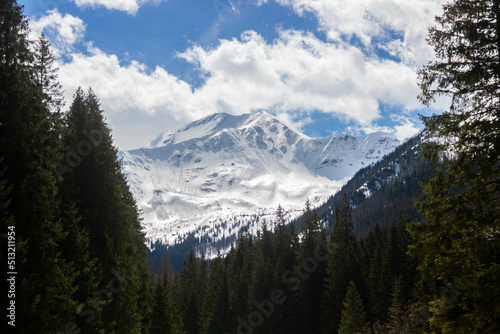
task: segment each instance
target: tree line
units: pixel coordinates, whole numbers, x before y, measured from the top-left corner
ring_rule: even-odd
[[[137,208],[117,158],[117,150],[113,145],[111,131],[105,122],[98,98],[92,90],[77,90],[67,112],[62,112],[63,103],[61,87],[57,80],[57,68],[47,40],[43,35],[35,42],[28,40],[29,26],[20,6],[13,0],[7,0],[0,3],[0,200],[1,233],[9,233],[9,240],[15,241],[15,247],[7,249],[2,241],[2,287],[8,277],[12,283],[7,289],[2,289],[2,308],[10,316],[2,319],[2,332],[31,333],[140,333],[146,326],[149,305],[147,299],[150,277],[146,265],[147,253]]]
[[[264,220],[259,238],[253,237],[247,232],[242,234],[235,245],[224,258],[220,256],[209,262],[197,257],[192,250],[179,274],[174,274],[167,255],[161,272],[154,277],[153,329],[157,333],[330,333],[369,333],[372,328],[376,328],[378,333],[402,333],[398,329],[425,325],[425,319],[415,305],[416,261],[408,256],[405,251],[411,242],[411,237],[405,229],[405,220],[396,221],[387,231],[376,225],[367,237],[359,240],[355,237],[347,197],[342,206],[336,209],[336,223],[332,233],[328,237],[326,229],[321,228],[322,221],[307,200],[304,211],[301,233],[297,233],[293,224],[285,225],[283,208],[279,207],[276,213],[275,231],[271,232]]]
[[[495,333],[499,331],[500,293],[498,282],[500,275],[500,100],[500,15],[499,0],[472,1],[458,0],[447,4],[428,38],[436,53],[436,59],[419,72],[422,102],[430,104],[437,95],[451,96],[450,109],[442,114],[422,118],[433,140],[426,144],[422,155],[435,167],[435,173],[424,186],[424,197],[415,204],[425,218],[407,225],[404,216],[370,227],[363,237],[356,235],[347,195],[335,209],[331,231],[322,228],[323,221],[307,200],[298,231],[293,224],[285,225],[283,208],[278,208],[274,232],[263,221],[258,238],[242,233],[227,255],[208,261],[191,251],[179,274],[174,273],[166,255],[160,271],[152,272],[147,266],[147,251],[138,210],[125,178],[98,98],[92,90],[77,90],[67,111],[63,112],[64,103],[53,56],[45,36],[34,42],[28,40],[29,24],[16,0],[4,0],[0,4],[0,221],[2,240],[2,279],[2,308],[8,312],[2,323],[2,332],[37,333],[308,333]]]

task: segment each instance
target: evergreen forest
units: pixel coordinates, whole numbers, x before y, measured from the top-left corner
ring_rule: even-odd
[[[422,147],[419,166],[410,169],[404,181],[389,186],[364,204],[356,203],[355,184],[350,184],[317,210],[306,198],[302,216],[293,224],[286,224],[284,208],[277,207],[273,231],[267,221],[261,221],[258,237],[243,231],[227,253],[209,261],[192,249],[179,270],[173,269],[168,249],[150,266],[139,212],[124,175],[98,96],[91,88],[79,88],[66,106],[58,79],[56,61],[46,37],[42,35],[37,41],[28,40],[29,22],[16,0],[1,0],[0,7],[0,215],[2,274],[2,310],[1,333],[199,334],[254,333],[500,333],[500,0],[456,0],[444,5],[444,13],[429,32],[428,43],[435,49],[436,59],[419,70],[420,101],[429,106],[442,94],[450,99],[449,109],[440,115],[421,118],[429,135]],[[393,204],[389,207],[383,206],[384,200]],[[357,174],[368,175],[369,168]]]

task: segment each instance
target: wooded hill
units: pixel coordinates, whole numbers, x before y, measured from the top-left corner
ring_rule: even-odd
[[[500,0],[475,1],[457,0],[446,4],[428,38],[436,53],[436,60],[419,70],[420,100],[428,106],[437,95],[450,96],[452,105],[443,114],[422,118],[431,137],[441,139],[421,147],[423,160],[419,163],[411,143],[398,154],[364,170],[344,190],[316,212],[306,199],[299,234],[294,224],[285,225],[283,209],[276,210],[276,230],[272,233],[263,220],[258,238],[243,232],[225,258],[219,257],[209,263],[191,251],[179,274],[173,273],[166,253],[160,271],[148,271],[146,248],[137,207],[121,169],[108,125],[95,92],[78,89],[68,110],[64,112],[54,59],[44,35],[36,42],[28,41],[29,26],[22,7],[14,0],[0,1],[0,228],[3,235],[0,253],[3,263],[2,308],[8,312],[0,326],[3,333],[273,333],[500,333],[500,119]],[[424,221],[409,205],[416,197],[415,208],[426,217]],[[415,182],[428,179],[421,194]],[[452,160],[444,160],[443,152],[452,152]],[[323,227],[325,221],[333,221],[329,230]]]
[[[331,197],[322,205],[317,208],[318,215],[327,223],[331,230],[334,226],[335,218],[334,209],[342,203],[345,195],[347,195],[352,209],[354,232],[357,236],[364,236],[377,224],[384,229],[389,228],[392,222],[398,221],[400,214],[406,222],[421,221],[424,217],[415,207],[414,202],[424,199],[424,193],[421,185],[427,183],[437,170],[422,156],[422,147],[428,139],[428,133],[422,130],[419,134],[409,139],[377,163],[366,167],[358,171],[336,194]],[[300,228],[300,218],[295,224]]]

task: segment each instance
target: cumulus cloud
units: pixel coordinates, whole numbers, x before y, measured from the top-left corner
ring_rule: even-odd
[[[425,63],[433,57],[433,50],[425,41],[428,30],[434,23],[434,17],[442,11],[442,6],[447,0],[317,0],[313,1],[307,0],[274,0],[279,4],[290,7],[301,16],[306,12],[313,13],[318,19],[321,28],[327,35],[330,40],[338,41],[355,36],[359,39],[364,46],[369,48],[378,47],[384,49],[408,65],[417,66]]]
[[[111,10],[115,10],[124,11],[130,14],[135,14],[142,5],[149,3],[159,4],[163,0],[73,0],[77,6],[82,7],[104,7]]]
[[[294,113],[287,111],[277,112],[276,117],[282,122],[288,126],[297,130],[302,131],[305,126],[314,122],[312,118],[306,114],[304,113]]]
[[[245,32],[240,39],[222,40],[218,46],[212,49],[205,49],[195,45],[178,56],[194,64],[206,78],[203,84],[196,89],[159,67],[149,72],[144,65],[134,61],[124,66],[116,55],[109,55],[94,47],[89,47],[89,54],[73,53],[71,61],[61,64],[59,77],[67,92],[72,92],[79,86],[92,86],[102,101],[104,109],[113,117],[123,117],[132,113],[143,113],[146,118],[158,113],[166,115],[175,123],[188,122],[215,112],[241,114],[263,109],[272,111],[290,122],[300,126],[306,124],[306,113],[317,110],[333,114],[341,118],[367,125],[380,117],[379,104],[393,105],[412,110],[419,106],[416,97],[418,90],[415,73],[403,64],[384,60],[368,59],[356,47],[320,41],[312,34],[289,30],[280,32],[280,38],[268,44],[260,35],[252,31]],[[301,115],[300,120],[294,121],[293,113]]]
[[[393,132],[396,137],[402,141],[403,141],[413,136],[418,133],[421,129],[416,126],[412,121],[408,120],[403,123],[404,124],[396,125],[394,126],[394,130]]]
[[[397,124],[391,127],[389,126],[382,126],[375,123],[365,124],[361,125],[349,126],[345,129],[349,132],[357,135],[374,133],[377,132],[382,132],[391,133],[394,135],[402,142],[418,133],[422,128],[415,124],[410,118],[398,115],[397,118]]]
[[[203,116],[192,102],[193,96],[190,85],[173,76],[161,67],[157,67],[154,71],[148,71],[144,65],[134,61],[127,65],[122,64],[119,58],[115,55],[109,55],[94,47],[89,46],[89,54],[73,53],[71,61],[60,64],[59,77],[61,83],[65,89],[66,100],[71,101],[72,95],[79,86],[84,88],[92,87],[101,101],[103,109],[109,122],[113,128],[115,140],[120,148],[136,148],[144,145],[159,133]]]
[[[394,129],[377,128],[376,122],[381,119],[380,105],[398,108],[408,114],[421,107],[416,98],[419,92],[415,70],[408,64],[370,56],[357,47],[337,40],[322,40],[311,33],[294,30],[280,30],[275,40],[267,41],[255,31],[246,31],[238,38],[220,41],[215,47],[207,48],[194,44],[178,56],[193,65],[203,78],[202,84],[196,88],[160,67],[150,69],[136,61],[126,62],[115,55],[106,53],[88,42],[86,52],[78,52],[71,47],[76,43],[83,41],[85,26],[81,20],[68,14],[62,16],[56,9],[31,24],[33,31],[53,31],[51,41],[66,56],[66,60],[59,60],[59,79],[66,92],[66,100],[71,101],[73,93],[78,86],[92,87],[100,98],[108,120],[114,129],[115,138],[120,148],[133,148],[141,146],[161,132],[216,112],[239,114],[260,110],[268,110],[289,123],[299,128],[311,122],[309,115],[316,111],[329,113],[345,122],[353,122],[358,125],[358,129],[367,133],[377,130],[389,130],[403,136],[417,130],[412,122],[401,119]],[[320,0],[310,3],[328,3]]]
[[[48,11],[46,15],[37,20],[33,20],[30,22],[31,34],[31,39],[36,39],[43,32],[47,35],[51,42],[56,56],[73,51],[73,45],[78,42],[83,40],[86,26],[82,20],[69,14],[61,15],[56,8],[52,10]]]
[[[216,97],[221,106],[238,113],[242,113],[261,108],[282,111],[290,110],[311,111],[317,110],[336,114],[364,123],[368,123],[379,117],[379,103],[398,105],[411,109],[415,108],[418,104],[415,97],[418,92],[415,73],[404,64],[383,60],[366,58],[358,48],[349,45],[321,41],[312,34],[293,30],[280,31],[280,37],[271,43],[267,43],[260,35],[252,31],[245,32],[240,39],[224,40],[214,49],[206,50],[196,45],[179,56],[197,65],[207,76],[205,84],[194,93],[200,97]]]
[[[410,118],[408,115],[400,114],[392,114],[388,117],[395,123],[398,123],[392,128],[392,133],[402,141],[411,137],[418,133],[422,129],[423,125],[420,124],[418,125],[415,124],[415,120]]]
[[[89,47],[90,54],[86,55],[79,53],[73,54],[71,61],[63,64],[60,69],[60,76],[65,87],[72,91],[81,85],[86,86],[91,85],[99,95],[108,110],[115,113],[120,113],[139,109],[149,115],[167,109],[175,113],[189,112],[188,103],[183,99],[192,96],[190,85],[171,75],[161,67],[157,67],[154,71],[148,72],[143,64],[133,61],[128,65],[122,65],[120,61],[116,55],[109,55],[94,47]]]

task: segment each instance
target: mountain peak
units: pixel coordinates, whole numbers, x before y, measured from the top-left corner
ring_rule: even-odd
[[[198,138],[202,138],[215,133],[224,129],[234,127],[243,122],[250,115],[237,116],[225,113],[215,113],[193,122],[183,127],[178,128],[174,130],[163,133],[156,138],[147,145],[148,148],[159,147],[171,144],[174,144]]]
[[[250,114],[236,115],[221,113],[211,115],[172,131],[161,134],[147,146],[140,149],[123,152],[123,166],[139,208],[143,211],[144,225],[147,237],[153,240],[162,240],[170,244],[183,239],[180,235],[196,229],[202,231],[218,222],[233,221],[233,228],[227,233],[236,233],[242,227],[237,224],[258,212],[273,213],[279,203],[288,211],[300,213],[305,199],[309,198],[314,205],[321,203],[338,190],[340,186],[360,169],[380,160],[383,156],[393,151],[400,141],[388,133],[374,133],[364,136],[340,135],[324,138],[310,138],[285,124],[269,113],[262,111]]]
[[[269,126],[271,123],[276,124],[281,124],[285,126],[286,126],[284,123],[275,116],[265,111],[262,111],[249,114],[243,115],[244,116],[248,116],[247,120],[243,126],[258,125],[260,126],[265,125]]]
[[[254,126],[262,127],[266,127],[279,124],[287,129],[290,129],[274,116],[265,111],[261,111],[255,113],[236,115],[225,113],[216,113],[205,117],[199,120],[193,122],[183,127],[178,128],[172,131],[168,131],[163,133],[150,142],[146,147],[149,148],[160,147],[171,144],[176,144],[195,139],[201,139],[215,134],[226,129],[237,129],[246,128]],[[292,130],[298,134],[296,131]]]

